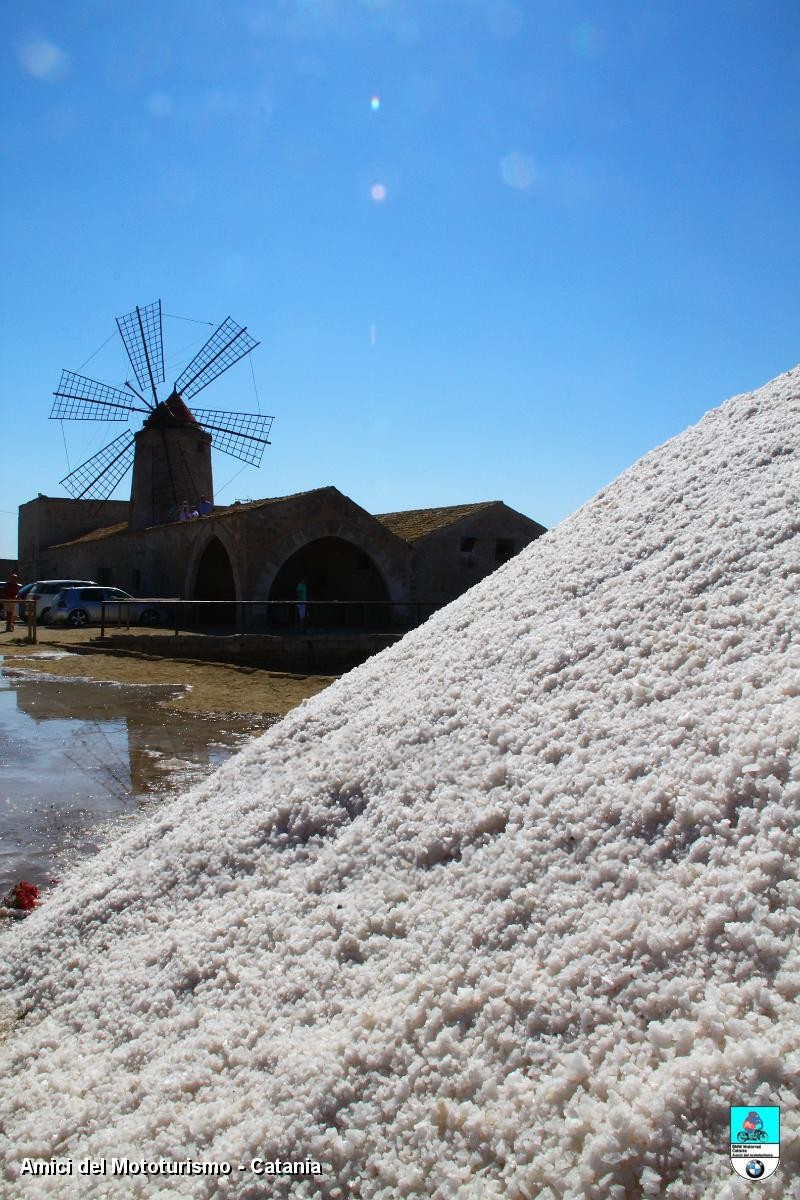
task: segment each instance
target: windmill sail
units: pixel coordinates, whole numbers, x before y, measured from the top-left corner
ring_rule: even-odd
[[[143,307],[137,306],[135,310],[116,319],[118,328],[137,379],[141,388],[152,392],[154,402],[158,403],[156,383],[165,381],[164,369],[161,300]]]
[[[134,436],[128,429],[60,481],[75,499],[105,499],[109,497],[120,480],[133,463],[134,451]]]
[[[127,421],[131,411],[140,407],[134,403],[134,398],[126,392],[67,370],[63,370],[58,389],[54,392],[55,402],[49,416],[53,419]]]
[[[50,416],[54,419],[127,421],[135,410],[147,416],[136,436],[128,429],[60,481],[74,499],[107,499],[132,465],[134,470],[129,519],[130,528],[145,528],[174,519],[176,505],[186,498],[213,494],[211,448],[217,449],[250,465],[260,466],[274,418],[261,414],[189,409],[186,402],[260,343],[229,317],[222,322],[179,377],[169,398],[159,401],[157,387],[164,379],[161,300],[116,318],[118,329],[139,386],[127,380],[123,390],[64,369]]]
[[[250,465],[260,466],[265,446],[270,444],[268,437],[274,418],[268,415],[225,412],[193,409],[193,415],[203,428],[212,433],[214,449],[222,451]]]
[[[174,391],[187,400],[196,394],[246,354],[253,350],[260,343],[247,332],[246,328],[238,326],[229,316],[217,329],[175,382]]]

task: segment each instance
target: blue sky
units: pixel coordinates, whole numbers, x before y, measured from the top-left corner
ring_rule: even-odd
[[[121,427],[47,420],[62,366],[120,385],[132,374],[118,337],[82,366],[115,330],[114,317],[161,297],[170,382],[211,330],[181,318],[217,322],[230,314],[262,340],[254,355],[200,394],[197,406],[274,413],[273,442],[259,471],[217,455],[215,478],[219,502],[281,494],[332,484],[372,512],[499,498],[549,526],[558,522],[638,457],[735,392],[755,387],[797,363],[800,163],[800,8],[794,0],[622,0],[576,3],[569,0],[75,0],[3,5],[2,355],[4,380],[0,557],[16,554],[16,506],[37,494],[64,495],[58,480],[120,431]]]

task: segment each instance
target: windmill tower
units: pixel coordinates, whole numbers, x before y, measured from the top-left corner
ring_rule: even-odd
[[[165,382],[161,304],[160,300],[118,318],[116,323],[139,387],[126,380],[125,391],[63,369],[50,419],[93,420],[128,422],[133,411],[147,414],[141,429],[134,434],[129,428],[60,481],[75,499],[107,499],[132,465],[133,469],[129,528],[140,529],[174,520],[183,501],[194,504],[202,495],[213,501],[211,446],[251,465],[260,465],[274,417],[259,414],[189,409],[186,402],[258,345],[245,328],[226,318],[176,380],[167,399],[160,402],[156,385]]]

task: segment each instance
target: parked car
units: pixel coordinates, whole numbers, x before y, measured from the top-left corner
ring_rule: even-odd
[[[40,580],[26,585],[20,591],[19,599],[28,599],[33,596],[36,600],[36,615],[37,621],[46,623],[56,596],[65,587],[96,585],[94,581],[75,579],[58,579],[56,580]],[[18,611],[24,612],[18,607]]]
[[[106,620],[110,622],[120,619],[130,623],[154,626],[166,622],[166,614],[161,607],[150,602],[136,599],[126,592],[117,588],[94,585],[82,587],[68,587],[60,591],[51,609],[50,620],[52,624],[67,624],[77,628],[101,621],[101,608],[103,601],[122,601],[131,603],[107,603],[105,612]]]

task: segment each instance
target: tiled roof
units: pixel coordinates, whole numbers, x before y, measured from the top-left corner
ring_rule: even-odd
[[[462,505],[411,510],[382,514],[374,514],[374,518],[392,533],[408,542],[412,542],[455,523],[464,518],[503,503],[495,500]],[[225,515],[260,508],[311,495],[328,489],[320,488],[283,496],[250,501],[232,505],[215,507],[214,515]],[[61,545],[73,545],[111,537],[127,531],[129,525],[125,522],[92,531]]]
[[[240,512],[280,503],[313,494],[314,491],[321,491],[326,489],[315,489],[308,491],[295,493],[290,495],[237,503],[230,505],[216,505],[212,514],[217,516]],[[107,538],[129,530],[128,522],[124,522],[93,530],[81,536],[59,544],[62,545],[74,545]],[[165,523],[177,523],[177,517],[174,522]]]
[[[431,533],[454,523],[465,517],[494,506],[502,502],[495,500],[463,505],[403,511],[385,514],[376,514],[375,518],[393,533],[407,541],[414,541]]]
[[[96,529],[78,537],[59,544],[66,546],[78,544],[110,537],[128,530],[128,522],[123,522],[109,526]]]
[[[239,502],[229,505],[215,505],[215,514],[235,512],[254,509],[264,506],[272,505],[314,494],[328,489],[324,487],[299,492],[277,497],[265,498],[256,500]]]

